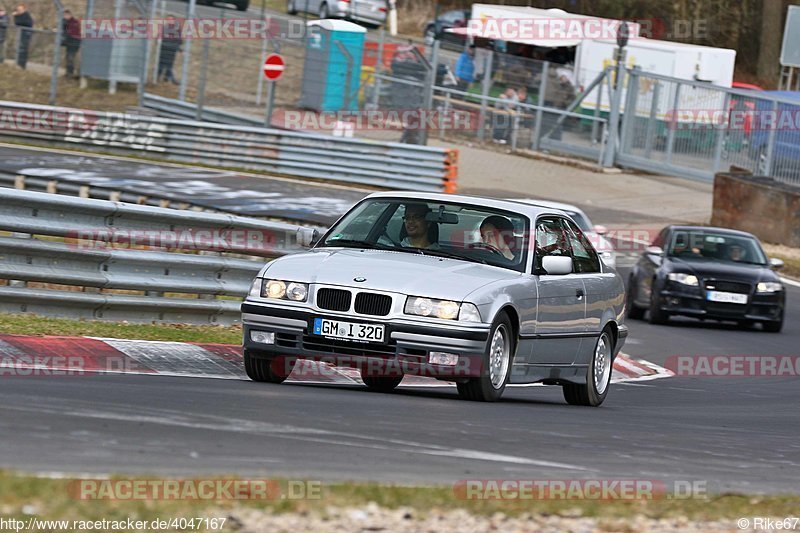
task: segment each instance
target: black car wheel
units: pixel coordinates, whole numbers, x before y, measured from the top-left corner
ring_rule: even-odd
[[[669,313],[660,309],[659,299],[660,294],[655,286],[655,280],[651,289],[651,294],[649,310],[649,322],[652,324],[666,324],[669,319]]]
[[[247,10],[249,6],[249,0],[239,0],[236,5],[237,6],[237,10],[242,11],[247,11]]]
[[[271,358],[258,357],[249,350],[244,350],[244,359],[246,374],[252,381],[259,382],[265,382],[279,384],[286,380],[296,364],[296,359],[282,356]]]
[[[320,8],[319,14],[319,18],[322,19],[327,19],[329,16],[329,12],[328,7],[326,3],[323,3]]]
[[[587,370],[586,384],[567,384],[562,387],[565,400],[571,405],[576,405],[597,407],[602,404],[608,394],[613,365],[614,341],[609,329],[605,329],[597,340],[596,347],[592,360]]]
[[[630,276],[626,297],[626,316],[631,319],[639,320],[644,319],[645,309],[638,307],[635,303],[636,280],[634,276]]]
[[[290,15],[296,15],[298,12],[294,2],[297,0],[288,0],[287,5],[287,13]]]
[[[763,322],[762,325],[764,331],[772,333],[778,333],[782,330],[783,322],[783,317],[782,315],[778,321]]]
[[[460,397],[467,400],[489,402],[497,401],[502,395],[509,379],[516,346],[515,340],[512,336],[512,328],[509,318],[505,313],[501,313],[495,320],[491,329],[486,349],[481,360],[481,372],[479,377],[471,378],[465,382],[457,384],[457,389]]]

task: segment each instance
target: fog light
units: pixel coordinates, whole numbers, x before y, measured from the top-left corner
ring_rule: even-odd
[[[455,354],[443,352],[429,352],[428,362],[431,364],[448,365],[455,365],[458,363],[459,355]]]
[[[250,336],[252,341],[263,344],[275,344],[275,333],[273,332],[255,331],[251,331]]]

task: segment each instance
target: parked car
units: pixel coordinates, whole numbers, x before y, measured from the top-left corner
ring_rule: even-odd
[[[648,311],[650,323],[665,324],[671,316],[681,315],[703,319],[733,320],[747,326],[760,321],[765,331],[780,332],[784,320],[785,290],[776,272],[784,263],[779,259],[768,259],[757,238],[746,232],[713,227],[669,226],[663,229],[643,254],[631,273],[627,293],[627,317],[640,320]]]
[[[608,230],[605,226],[593,224],[587,215],[578,207],[570,204],[536,199],[525,199],[520,201],[534,205],[560,210],[566,213],[578,226],[593,245],[606,265],[612,268],[616,268],[616,252],[614,246],[605,236]]]
[[[227,3],[235,5],[237,10],[241,11],[245,11],[249,8],[250,0],[224,0],[224,2],[218,2],[221,3]],[[216,0],[198,0],[197,4],[201,4],[212,5],[216,3]]]
[[[372,194],[357,204],[324,234],[310,251],[273,260],[259,273],[242,307],[245,369],[252,380],[281,383],[300,359],[336,358],[336,364],[359,368],[365,385],[377,391],[392,391],[407,372],[455,382],[461,398],[482,401],[497,401],[508,383],[540,383],[561,386],[568,404],[599,406],[608,394],[613,360],[623,346],[628,331],[623,322],[624,286],[619,274],[607,268],[578,226],[561,211],[510,201],[444,194],[387,192]]]
[[[300,13],[309,13],[322,19],[335,18],[344,19],[376,27],[380,27],[386,22],[388,7],[386,0],[287,0],[287,12],[292,15]]]
[[[428,21],[425,27],[423,34],[426,44],[431,45],[436,40],[440,40],[458,43],[463,45],[466,39],[465,35],[444,31],[453,28],[461,28],[466,27],[471,15],[471,10],[451,10],[441,14],[435,19]]]

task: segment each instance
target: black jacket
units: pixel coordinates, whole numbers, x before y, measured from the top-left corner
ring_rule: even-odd
[[[34,20],[28,11],[21,14],[14,14],[14,24],[18,27],[25,27],[32,28],[34,24]]]

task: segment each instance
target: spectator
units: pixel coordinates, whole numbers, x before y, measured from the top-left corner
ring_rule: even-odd
[[[4,63],[5,57],[5,44],[9,20],[5,9],[0,5],[0,64]]]
[[[176,84],[178,83],[174,76],[173,69],[177,53],[181,50],[182,43],[180,23],[171,14],[167,19],[163,29],[162,41],[161,45],[159,58],[158,79]]]
[[[546,82],[546,87],[545,106],[560,109],[566,109],[572,102],[575,98],[575,89],[571,79],[571,73],[569,69],[561,68],[554,68],[551,66],[548,70],[548,74]],[[556,140],[561,140],[564,121],[558,122],[561,117],[560,114],[546,112],[543,117],[543,121],[545,128],[545,134],[551,132],[550,138]]]
[[[470,84],[475,81],[475,64],[474,60],[475,52],[475,45],[471,44],[459,57],[455,70],[455,75],[457,82],[457,90],[466,92],[469,88]]]
[[[34,22],[33,18],[27,10],[24,4],[21,3],[16,6],[14,13],[14,25],[20,28],[19,37],[19,41],[17,45],[17,63],[22,69],[26,68],[30,44]]]
[[[496,103],[496,108],[499,112],[494,114],[495,120],[495,124],[493,132],[493,141],[499,144],[506,144],[510,139],[514,119],[513,113],[517,108],[519,101],[519,97],[516,91],[510,86],[500,97],[501,101]]]
[[[62,24],[62,44],[66,49],[66,77],[71,78],[76,78],[75,71],[75,59],[81,45],[81,34],[80,21],[72,15],[71,11],[65,9]]]

